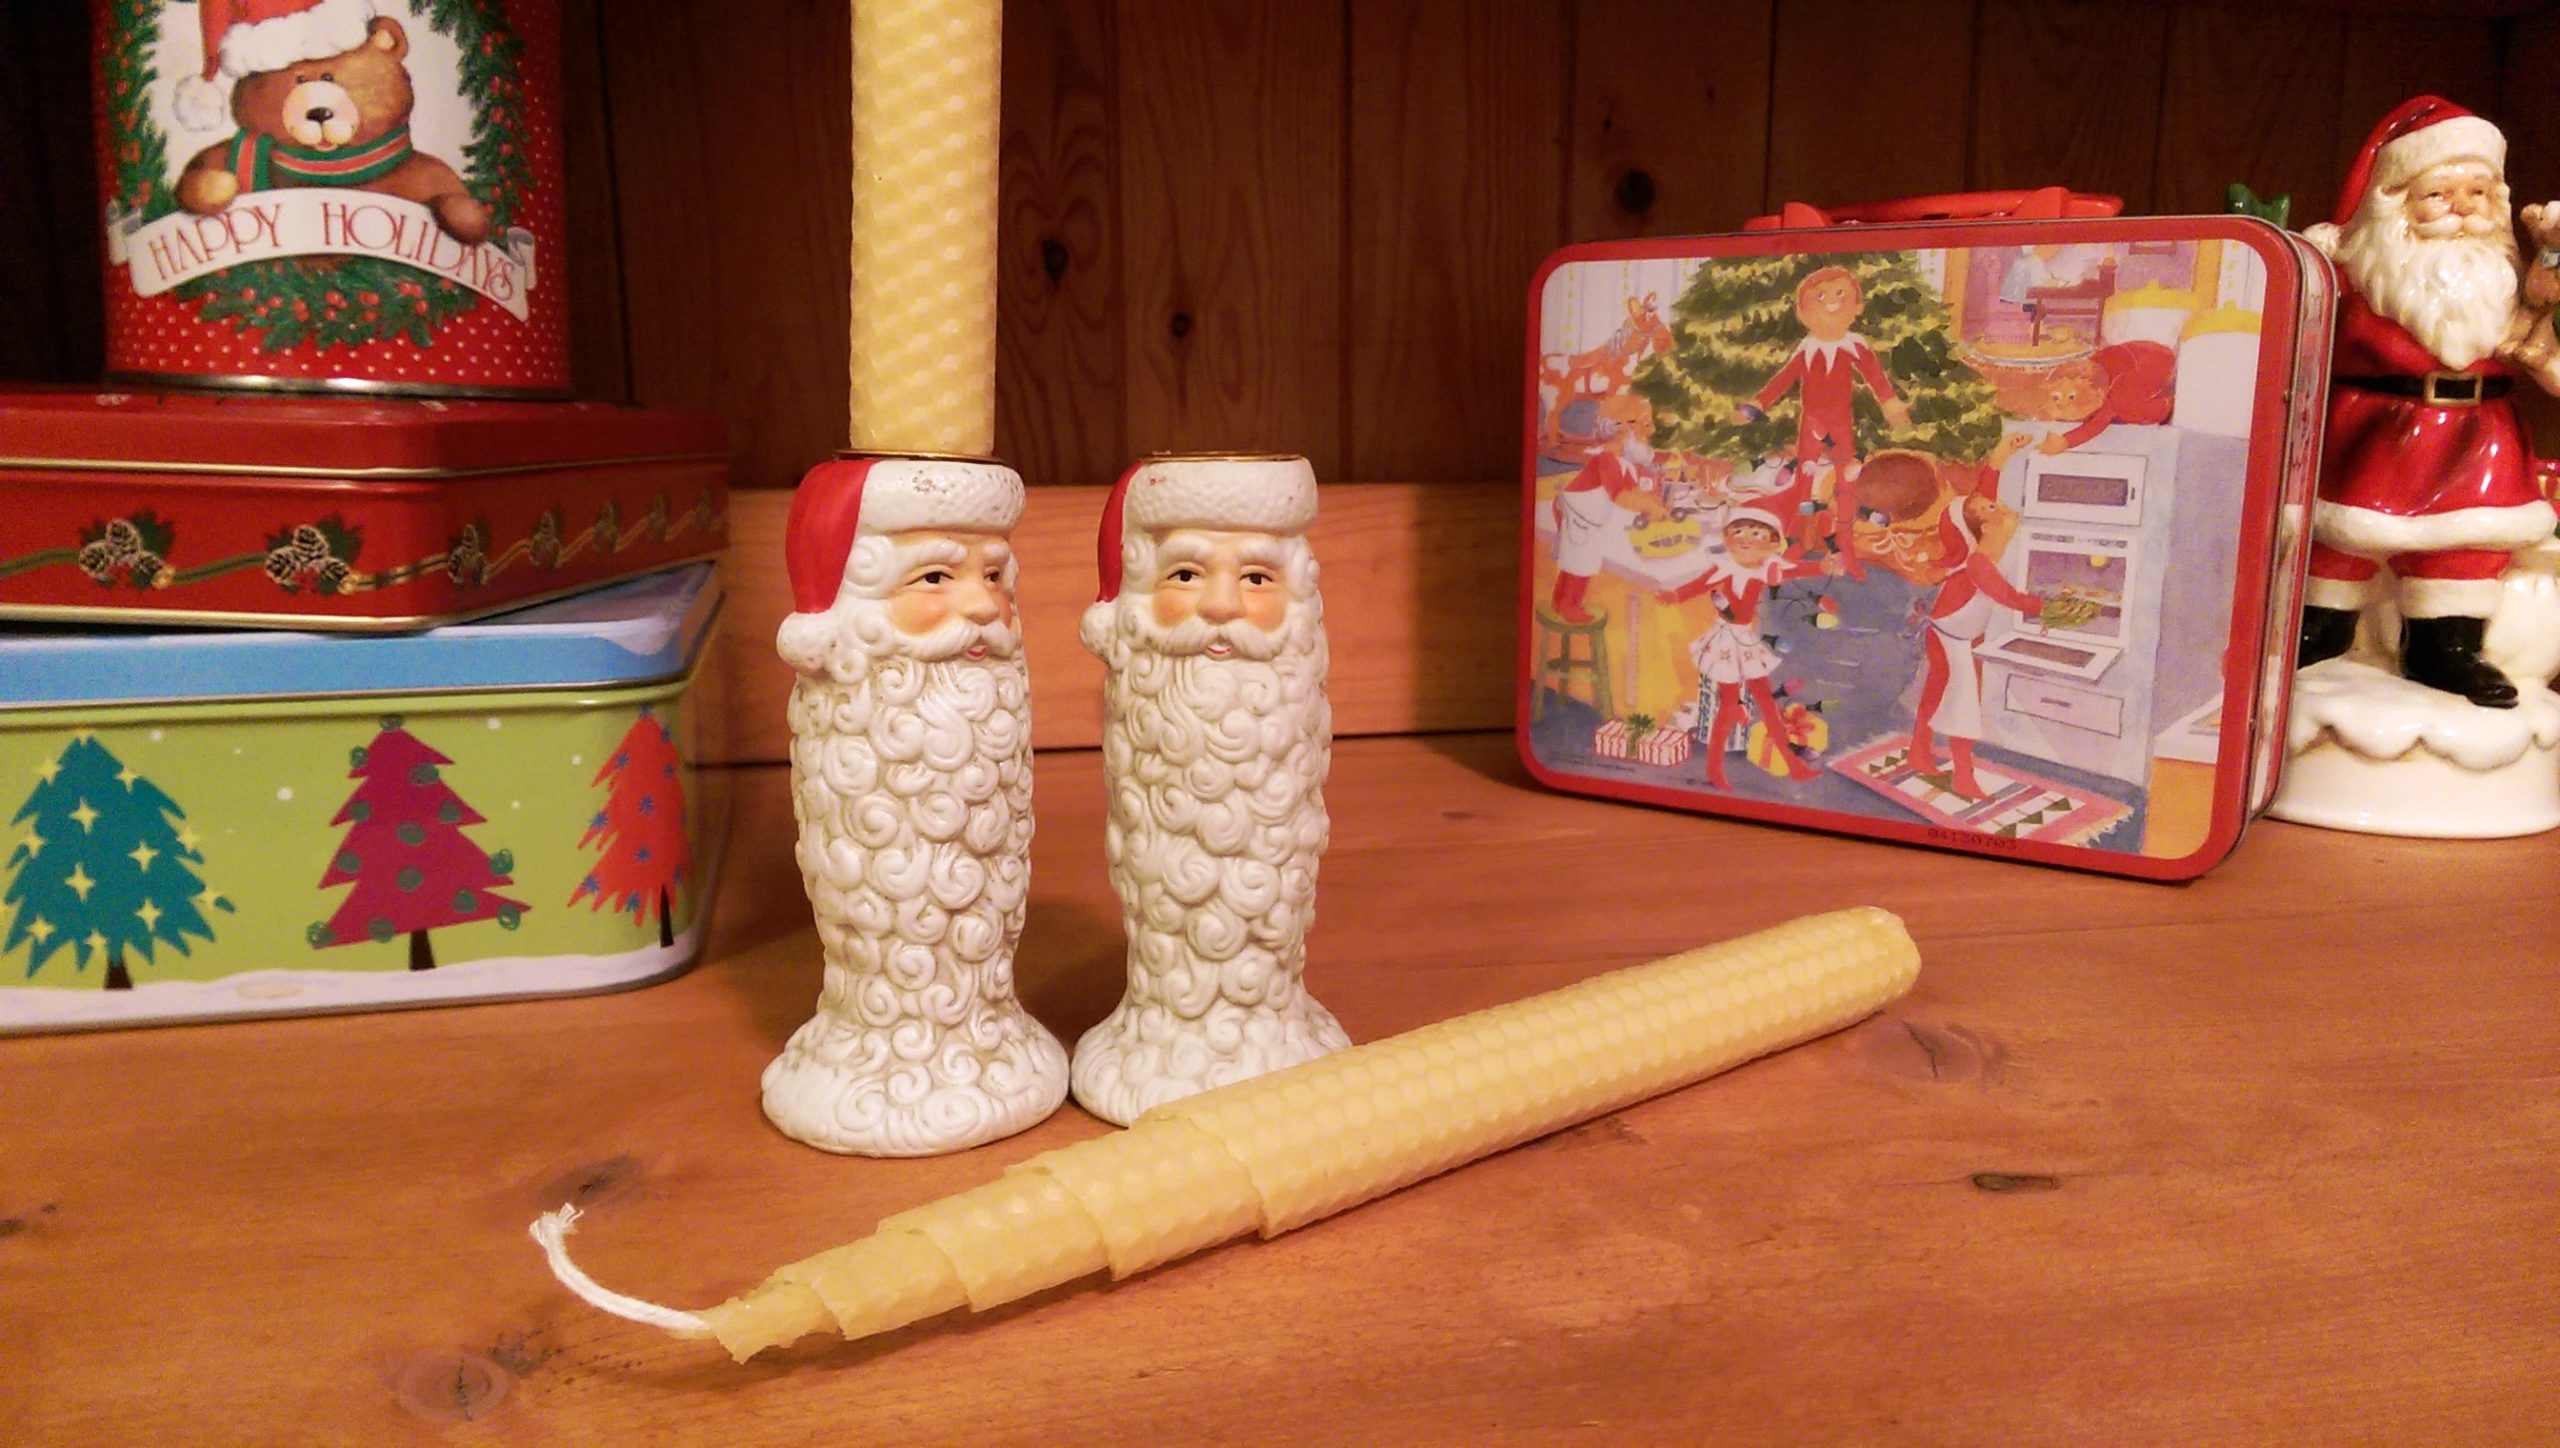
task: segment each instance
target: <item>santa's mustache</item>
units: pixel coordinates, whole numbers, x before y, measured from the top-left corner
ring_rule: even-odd
[[[1281,651],[1285,642],[1283,634],[1266,631],[1240,619],[1213,623],[1195,616],[1168,627],[1147,619],[1141,631],[1145,641],[1156,651],[1165,655],[1229,657],[1268,661]]]
[[[896,652],[928,663],[965,658],[1012,658],[1019,650],[1020,637],[1018,626],[1007,622],[978,623],[956,616],[922,634],[903,635]]]
[[[2409,233],[2419,238],[2433,240],[2459,236],[2486,236],[2498,229],[2499,222],[2486,213],[2450,214],[2431,220],[2409,222]]]

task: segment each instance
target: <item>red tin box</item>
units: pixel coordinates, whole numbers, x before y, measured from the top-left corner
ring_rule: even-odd
[[[123,623],[257,625],[340,630],[412,629],[491,612],[721,552],[726,540],[725,455],[719,422],[709,417],[601,405],[292,398],[288,396],[0,391],[0,617]]]
[[[1800,207],[1745,234],[1573,246],[1551,257],[1532,283],[1518,736],[1531,773],[1561,790],[2157,879],[2192,878],[2222,858],[2273,794],[2300,594],[2334,283],[2325,262],[2278,228],[2244,217],[2117,218],[2060,193],[2048,219],[1849,225]]]

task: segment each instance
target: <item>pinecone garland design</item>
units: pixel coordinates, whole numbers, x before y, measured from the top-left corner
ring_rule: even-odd
[[[457,585],[472,586],[486,581],[487,559],[482,531],[476,522],[464,525],[449,545],[445,566],[448,577]]]
[[[78,565],[84,574],[100,584],[111,584],[117,561],[108,542],[104,538],[84,544],[78,552]]]

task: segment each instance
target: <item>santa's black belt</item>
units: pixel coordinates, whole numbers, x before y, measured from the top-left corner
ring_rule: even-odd
[[[2509,395],[2515,385],[2512,377],[2440,372],[2417,376],[2341,376],[2333,379],[2336,385],[2421,399],[2432,404],[2462,406]]]

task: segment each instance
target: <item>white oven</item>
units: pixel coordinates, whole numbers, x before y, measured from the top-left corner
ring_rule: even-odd
[[[2057,620],[2049,625],[2035,618],[2008,618],[1979,652],[2037,672],[2086,681],[2097,681],[2127,649],[2132,627],[2128,606],[2143,551],[2139,535],[2105,528],[2028,523],[2017,536],[2003,572],[2027,591],[2056,601]]]
[[[2023,474],[2020,512],[2028,519],[2093,523],[2134,529],[2142,523],[2149,459],[2139,454],[2075,451],[2055,455],[2029,454]]]

